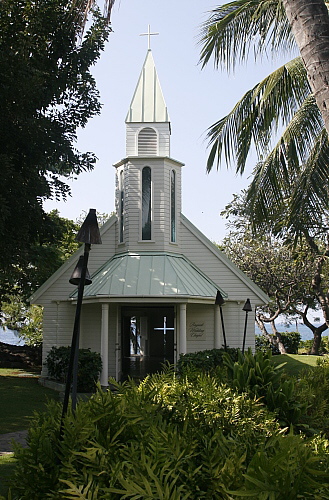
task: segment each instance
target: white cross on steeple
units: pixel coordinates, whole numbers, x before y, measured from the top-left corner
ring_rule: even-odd
[[[150,29],[150,25],[148,25],[148,31],[147,33],[143,33],[139,35],[142,36],[148,36],[148,50],[150,50],[150,37],[153,35],[159,35],[159,34],[158,32],[152,33],[151,33]]]

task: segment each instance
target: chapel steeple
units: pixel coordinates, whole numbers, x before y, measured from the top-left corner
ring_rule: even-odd
[[[181,168],[184,164],[170,157],[170,136],[171,132],[169,115],[163,95],[154,62],[152,52],[149,47],[146,56],[129,108],[126,119],[126,157],[115,165],[117,172],[116,204],[119,226],[118,239],[120,250],[139,251],[168,251],[175,252],[179,251],[179,219],[181,211]],[[150,27],[147,34],[150,40]]]

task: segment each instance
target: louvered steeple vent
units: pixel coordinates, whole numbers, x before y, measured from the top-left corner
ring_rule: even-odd
[[[145,127],[139,132],[138,137],[138,156],[156,156],[158,153],[158,139],[156,131],[150,127]]]

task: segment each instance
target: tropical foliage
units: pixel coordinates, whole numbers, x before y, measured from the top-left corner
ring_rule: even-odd
[[[282,431],[278,422],[261,401],[247,395],[245,391],[252,390],[252,377],[257,377],[259,390],[276,386],[280,378],[280,368],[270,367],[270,358],[259,355],[253,361],[251,352],[232,365],[234,371],[248,367],[249,381],[239,388],[241,394],[223,382],[215,375],[195,373],[192,379],[178,376],[172,371],[150,376],[138,385],[131,381],[122,385],[111,381],[113,390],[105,393],[100,389],[88,402],[79,402],[75,414],[68,412],[61,437],[59,434],[61,407],[52,403],[47,413],[36,415],[30,427],[27,449],[16,448],[17,463],[12,492],[12,499],[75,498],[101,499],[112,498],[156,499],[171,500],[211,498],[231,499],[247,496],[261,498],[326,498],[329,482],[329,465],[328,442],[321,436],[309,438]],[[301,388],[300,393],[305,397],[310,391],[310,386]],[[228,355],[227,363],[230,371],[231,362]],[[289,391],[284,389],[285,398]],[[239,380],[230,376],[231,381]]]
[[[310,352],[310,350],[313,342],[311,340],[307,341],[301,342],[301,336],[299,332],[280,332],[280,342],[283,344],[285,352],[291,354],[298,354],[299,347],[304,347],[308,346]],[[277,342],[274,335],[255,335],[255,348],[256,352],[261,351],[264,353],[270,350],[274,354],[279,354],[280,352],[277,346]],[[324,352],[323,349],[324,342],[321,342],[320,351],[321,353]]]

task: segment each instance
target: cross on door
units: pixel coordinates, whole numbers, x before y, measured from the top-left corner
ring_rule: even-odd
[[[163,327],[154,328],[154,330],[163,331],[164,337],[164,357],[166,360],[166,335],[168,331],[173,331],[176,329],[172,327],[167,327],[167,320],[166,316],[164,316],[163,321]]]

